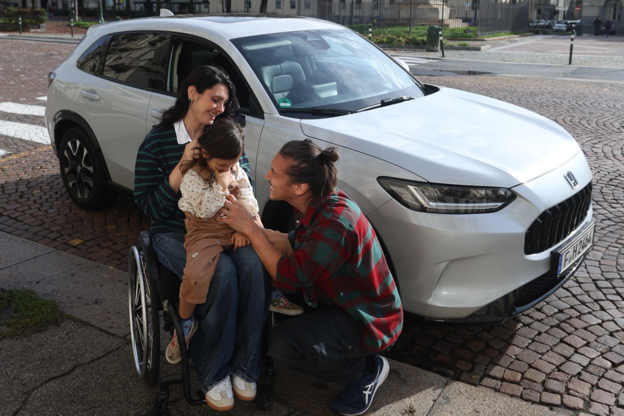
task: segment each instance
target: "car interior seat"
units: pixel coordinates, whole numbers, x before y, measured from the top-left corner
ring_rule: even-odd
[[[307,85],[306,80],[306,76],[300,64],[292,59],[292,51],[290,45],[285,45],[278,48],[273,54],[273,62],[281,62],[271,65],[263,66],[261,69],[263,81],[277,100],[288,97],[292,101],[302,101],[306,98],[299,95],[304,94]],[[299,92],[297,95],[294,91]]]

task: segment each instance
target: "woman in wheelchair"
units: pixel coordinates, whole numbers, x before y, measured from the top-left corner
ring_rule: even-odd
[[[234,164],[239,195],[252,187],[248,158],[242,149],[242,133],[233,120],[232,113],[237,107],[234,85],[223,71],[211,66],[201,66],[190,73],[183,85],[174,105],[163,114],[161,122],[148,134],[138,151],[135,173],[135,201],[151,219],[150,238],[159,262],[182,278],[187,264],[187,253],[185,249],[186,214],[179,208],[181,184],[183,187],[183,168],[193,166],[196,158],[201,157],[200,137],[205,135],[217,118],[225,121],[219,129],[230,131],[230,141],[238,148],[222,153],[223,159],[209,153],[212,158],[206,167],[213,170],[217,181],[224,189],[234,181],[227,177]],[[224,247],[218,258],[212,262],[213,276],[199,288],[192,287],[194,280],[199,281],[196,270],[184,280],[181,287],[180,317],[186,318],[188,331],[187,342],[191,339],[192,332],[197,331],[189,345],[191,357],[207,404],[215,410],[226,411],[234,406],[234,395],[243,400],[254,400],[256,393],[256,382],[260,374],[259,354],[262,326],[267,317],[271,292],[262,264],[252,247],[248,245],[237,249]],[[174,363],[179,355],[168,348],[167,358]],[[219,239],[223,246],[229,239]],[[197,259],[206,255],[198,251]],[[253,201],[257,212],[257,203],[250,192]],[[189,210],[197,215],[198,211]]]

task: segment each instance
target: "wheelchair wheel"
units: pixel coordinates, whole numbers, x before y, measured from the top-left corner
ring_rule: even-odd
[[[129,255],[128,274],[129,272],[128,293],[131,339],[136,370],[139,376],[144,379],[149,386],[157,384],[160,364],[159,302],[159,298],[155,281],[147,275],[144,251],[142,245],[140,244],[131,248]]]

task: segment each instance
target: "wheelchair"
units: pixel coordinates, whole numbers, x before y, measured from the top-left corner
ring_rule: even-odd
[[[176,332],[181,351],[181,373],[167,376],[159,383],[159,390],[154,406],[147,411],[146,416],[170,415],[169,409],[170,397],[169,386],[182,384],[184,397],[190,405],[206,405],[204,394],[200,389],[196,393],[197,397],[192,397],[189,370],[189,354],[185,343],[178,313],[179,291],[181,280],[176,274],[165,267],[157,260],[156,254],[151,245],[148,231],[142,231],[136,243],[130,250],[128,261],[128,299],[131,340],[135,366],[138,374],[150,387],[158,383],[161,357],[160,352],[160,323],[162,310],[163,330],[170,333]],[[261,352],[261,374],[257,384],[257,395],[255,400],[259,409],[265,411],[272,407],[276,375],[272,358],[267,355],[268,346],[267,335],[275,321],[272,311],[264,325],[262,333]]]

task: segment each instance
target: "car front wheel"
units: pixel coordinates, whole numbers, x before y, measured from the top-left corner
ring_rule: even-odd
[[[59,150],[60,169],[64,185],[72,200],[79,206],[86,209],[95,209],[101,207],[111,200],[113,195],[108,186],[104,164],[98,156],[86,133],[79,128],[71,128],[64,133]]]

